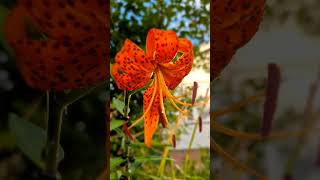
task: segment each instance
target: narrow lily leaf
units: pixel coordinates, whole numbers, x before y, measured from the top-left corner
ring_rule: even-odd
[[[160,161],[164,158],[163,157],[137,157],[135,161],[135,162],[140,163],[154,161]],[[170,158],[165,158],[167,160],[173,160]]]
[[[123,109],[124,111],[125,103],[124,102],[119,100],[120,99],[114,98],[112,100],[112,104],[120,113],[124,114]]]
[[[115,129],[120,127],[121,126],[126,122],[122,120],[113,119],[112,121],[111,119],[110,127],[110,131],[114,130]]]
[[[35,125],[30,122],[23,119],[14,114],[10,114],[9,117],[9,128],[11,132],[15,138],[17,145],[26,156],[35,163],[38,167],[43,168],[44,166],[44,162],[42,156],[42,154],[46,144],[46,135],[45,130]],[[61,146],[59,146],[58,160],[60,161],[62,160],[64,156],[64,152]]]
[[[110,160],[110,170],[111,172],[117,168],[118,166],[124,162],[126,161],[120,157],[114,157],[116,158],[111,157]]]

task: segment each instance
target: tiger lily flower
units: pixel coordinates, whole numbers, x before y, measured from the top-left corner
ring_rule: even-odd
[[[42,90],[58,90],[75,89],[90,86],[106,79],[109,73],[107,66],[107,46],[108,38],[107,34],[108,28],[106,17],[108,9],[107,6],[107,1],[101,0],[84,1],[30,0],[18,0],[16,5],[11,11],[6,20],[5,29],[5,36],[9,44],[12,48],[15,54],[17,61],[17,65],[24,79],[28,85],[34,88]]]
[[[112,68],[112,74],[119,89],[126,90],[136,90],[143,87],[152,79],[151,83],[144,93],[143,100],[143,115],[130,126],[129,128],[134,126],[144,119],[144,139],[147,147],[151,147],[151,141],[159,122],[170,128],[165,111],[164,103],[164,99],[167,98],[175,108],[181,112],[185,113],[186,112],[177,105],[189,106],[192,104],[185,103],[180,101],[171,94],[170,90],[174,90],[188,73],[191,71],[193,62],[193,53],[192,44],[188,39],[182,38],[178,38],[174,31],[170,31],[155,29],[154,28],[148,31],[146,42],[146,52],[145,52],[130,40],[125,40],[123,47],[117,54],[115,58],[115,63]],[[173,62],[178,52],[183,54]]]

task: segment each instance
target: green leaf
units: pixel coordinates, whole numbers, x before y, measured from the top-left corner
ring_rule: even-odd
[[[45,167],[44,166],[44,162],[42,156],[41,156],[46,144],[46,135],[45,130],[41,128],[28,121],[25,120],[12,113],[9,116],[9,128],[11,132],[15,138],[17,145],[26,156],[31,160],[38,166],[41,168]],[[61,146],[59,146],[58,160],[60,161],[62,160],[64,156],[64,152]]]
[[[122,163],[126,161],[120,157],[111,157],[110,160],[110,170],[111,172],[116,168]]]
[[[124,111],[125,103],[124,102],[119,100],[120,99],[114,98],[113,98],[112,103],[113,105],[120,113],[124,114],[123,109]]]
[[[110,127],[110,131],[111,131],[121,126],[126,122],[122,120],[113,119],[112,121],[111,119]]]
[[[135,161],[136,163],[140,163],[154,161],[160,161],[164,158],[161,157],[137,157]],[[173,160],[170,158],[165,158],[167,160]]]
[[[160,142],[152,141],[152,148],[156,148],[154,149],[160,148],[164,148],[168,146],[171,147],[171,145],[168,145]],[[146,148],[146,147],[145,143],[141,142],[136,142],[132,144],[131,145],[131,146],[139,148]]]

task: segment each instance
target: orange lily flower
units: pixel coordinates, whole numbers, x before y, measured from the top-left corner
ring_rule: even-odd
[[[128,128],[132,127],[144,119],[144,133],[145,143],[147,147],[151,147],[151,141],[159,122],[159,121],[167,127],[170,128],[165,111],[164,102],[165,97],[171,102],[173,106],[181,112],[186,112],[176,105],[179,104],[185,106],[189,106],[190,104],[182,102],[172,95],[170,91],[176,88],[186,75],[191,71],[193,62],[193,53],[192,44],[188,39],[182,38],[178,38],[175,32],[156,29],[151,29],[148,33],[146,41],[146,52],[145,52],[130,40],[126,40],[121,50],[117,54],[115,58],[115,63],[112,68],[112,74],[114,77],[118,88],[124,90],[135,90],[143,87],[152,78],[152,84],[145,90],[143,98],[143,115]],[[183,53],[174,63],[173,60],[178,52]]]
[[[213,78],[216,78],[225,67],[229,63],[236,51],[244,45],[254,36],[258,29],[263,16],[265,4],[265,0],[234,0],[230,1],[224,0],[214,0],[211,7],[211,18],[212,16],[211,27],[213,28],[212,37],[213,37],[211,42],[212,46],[212,50],[213,60],[211,67],[211,71],[213,74]]]
[[[19,0],[7,18],[6,22],[5,31],[6,39],[13,49],[17,60],[17,65],[23,77],[28,85],[34,88],[42,90],[60,90],[80,88],[90,86],[106,79],[109,72],[107,66],[107,32],[108,27],[106,17],[108,9],[107,6],[107,1],[101,0],[80,1],[42,0]]]

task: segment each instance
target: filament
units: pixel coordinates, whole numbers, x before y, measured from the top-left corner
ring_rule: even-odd
[[[156,73],[155,72],[154,82],[153,80],[154,86],[152,97],[150,101],[146,110],[141,117],[134,122],[128,129],[130,129],[136,125],[140,122],[142,121],[146,114],[147,113],[149,112],[153,103],[157,89],[157,86],[158,82]]]
[[[244,171],[253,176],[258,178],[260,180],[266,180],[267,178],[259,173],[253,169],[252,169],[246,165],[238,161],[229,154],[223,150],[224,149],[220,146],[211,138],[210,141],[210,147],[212,147],[215,152],[228,162],[232,164],[234,167],[239,169],[240,170]]]
[[[301,131],[300,131],[294,132],[296,131],[289,132],[285,131],[281,132],[277,132],[271,133],[267,136],[262,136],[261,133],[248,133],[235,130],[225,127],[222,125],[221,125],[215,121],[213,121],[211,126],[213,129],[213,130],[224,134],[232,137],[236,137],[241,139],[252,140],[256,140],[273,139],[277,139],[293,137],[300,136]]]
[[[161,88],[165,94],[168,98],[172,105],[179,111],[185,114],[186,112],[180,109],[177,105],[173,100],[176,100],[177,103],[184,105],[189,105],[186,103],[181,102],[177,100],[176,99],[172,94],[171,94],[166,85],[162,74],[160,70],[157,70],[158,74],[157,72],[159,79],[159,84]]]

